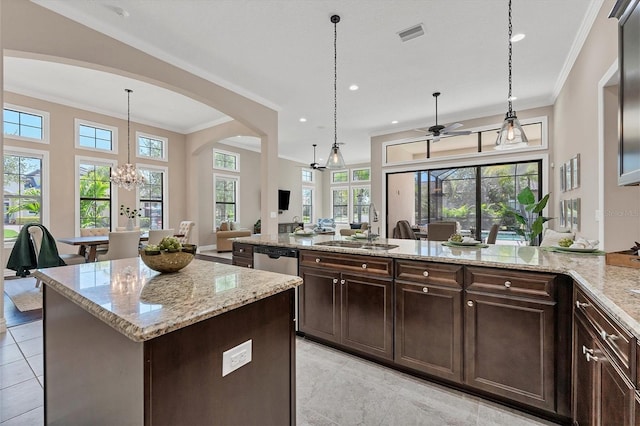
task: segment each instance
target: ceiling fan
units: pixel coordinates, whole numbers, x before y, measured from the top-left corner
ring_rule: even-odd
[[[314,170],[325,171],[323,170],[327,168],[325,166],[321,166],[320,164],[316,162],[316,148],[317,144],[313,144],[313,161],[309,166]]]
[[[435,99],[435,118],[436,124],[428,128],[426,136],[432,136],[431,140],[435,142],[439,141],[441,137],[451,136],[458,135],[467,135],[472,132],[467,130],[463,131],[454,131],[454,130],[463,126],[463,124],[459,123],[455,123],[445,126],[438,124],[438,97],[442,94],[439,92],[435,92],[432,94]],[[424,132],[424,129],[414,129],[419,132]]]

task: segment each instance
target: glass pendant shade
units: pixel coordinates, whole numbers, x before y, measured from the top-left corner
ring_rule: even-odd
[[[129,191],[146,183],[146,179],[139,170],[136,169],[134,165],[131,164],[130,159],[130,95],[132,91],[131,89],[124,89],[127,93],[128,108],[127,125],[127,163],[119,166],[115,169],[112,170],[110,180],[112,183]]]
[[[499,150],[519,148],[524,147],[528,145],[528,140],[516,115],[515,112],[508,112],[497,137],[495,149]]]
[[[326,168],[336,170],[346,168],[345,163],[342,155],[337,144],[334,144],[331,149],[326,165]]]

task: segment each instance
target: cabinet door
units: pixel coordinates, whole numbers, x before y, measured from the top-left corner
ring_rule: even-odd
[[[593,339],[581,321],[576,318],[574,323],[573,378],[573,387],[572,400],[574,423],[580,426],[587,426],[595,424],[594,400],[595,400],[594,387],[595,374],[594,363],[587,360],[586,354],[593,355],[591,351],[595,352]]]
[[[549,411],[555,411],[555,375],[554,366],[555,342],[555,301],[531,300],[514,297],[467,292],[465,298],[465,381],[469,385],[482,390]]]
[[[600,355],[591,362],[595,362],[599,371],[599,387],[597,391],[599,410],[600,425],[632,425],[632,411],[634,407],[634,396],[635,390],[632,384],[625,378],[623,373],[612,363],[604,351],[600,351]]]
[[[430,374],[458,382],[462,382],[462,289],[444,288],[424,284],[400,283],[396,282],[396,320],[395,363]]]
[[[301,267],[299,273],[305,282],[299,288],[299,329],[306,334],[334,342],[340,343],[340,286],[339,282],[340,274],[326,271],[319,269]]]
[[[340,282],[342,289],[342,344],[368,354],[387,359],[393,359],[393,302],[392,281],[357,275],[343,273]]]

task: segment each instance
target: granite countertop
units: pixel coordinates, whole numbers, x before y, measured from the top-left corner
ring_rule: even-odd
[[[302,283],[302,279],[298,277],[256,270],[194,259],[189,265],[177,273],[161,274],[150,269],[138,258],[89,263],[37,270],[35,275],[51,288],[134,341],[141,342],[151,339],[295,287]]]
[[[375,242],[398,245],[397,248],[383,251],[314,245],[320,242],[349,239],[345,237],[320,235],[304,237],[280,234],[278,235],[256,235],[249,237],[237,238],[236,241],[257,245],[271,245],[313,250],[418,260],[504,268],[566,274],[575,280],[581,289],[597,301],[616,319],[640,339],[640,294],[630,290],[640,289],[640,269],[606,265],[604,256],[589,254],[559,253],[546,251],[538,247],[501,245],[491,245],[485,248],[471,247],[453,247],[443,246],[441,242],[422,240],[380,239]]]

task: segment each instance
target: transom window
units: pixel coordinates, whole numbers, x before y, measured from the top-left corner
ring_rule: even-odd
[[[366,182],[370,181],[370,168],[363,168],[359,169],[352,169],[351,172],[351,181],[354,182]]]
[[[76,119],[76,147],[81,148],[100,151],[105,151],[117,153],[117,128],[96,123],[86,122]]]
[[[216,228],[220,226],[221,222],[226,221],[236,222],[239,216],[237,203],[239,187],[239,178],[230,176],[214,175],[214,227]]]
[[[349,181],[349,173],[348,169],[343,171],[338,171],[332,172],[332,183],[345,183]]]
[[[42,160],[41,156],[22,154],[4,154],[4,238],[5,242],[14,240],[23,226],[28,223],[42,223]]]
[[[138,194],[139,196],[139,204],[141,211],[141,216],[139,220],[141,230],[147,231],[151,229],[163,229],[164,217],[164,186],[166,170],[155,169],[140,167],[140,171],[146,179],[146,183],[140,187]]]
[[[10,106],[3,109],[3,131],[5,136],[9,138],[48,143],[48,127],[49,113],[24,107]]]
[[[111,184],[110,180],[111,166],[84,160],[79,162],[78,170],[79,186],[79,209],[80,228],[100,228],[105,227],[111,229]]]
[[[166,154],[168,139],[166,138],[145,134],[140,132],[136,132],[137,148],[137,156],[147,158],[159,160],[167,160],[167,156]]]
[[[235,153],[218,150],[214,150],[213,156],[214,162],[213,168],[231,171],[239,171],[239,160],[240,158],[239,154]]]
[[[313,171],[311,170],[304,170],[303,168],[301,178],[302,178],[302,182],[312,183],[313,181]]]

